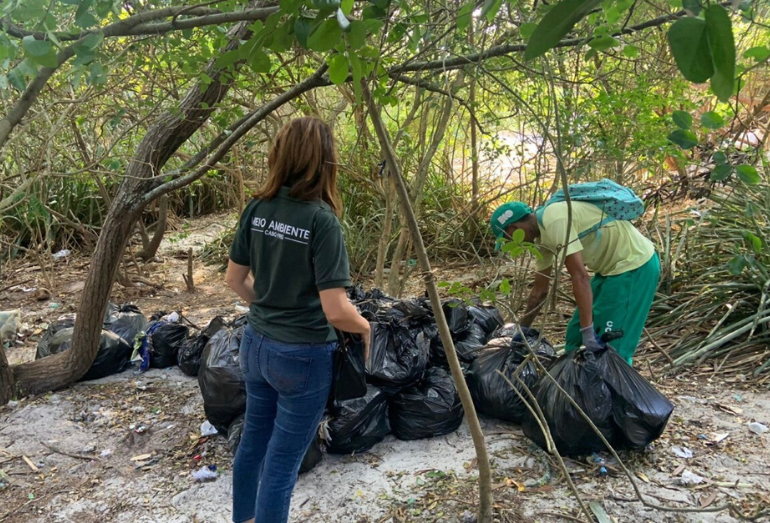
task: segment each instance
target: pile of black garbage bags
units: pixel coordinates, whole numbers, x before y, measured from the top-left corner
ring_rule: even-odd
[[[149,322],[138,307],[132,304],[117,305],[110,303],[105,314],[98,351],[94,361],[88,371],[80,380],[84,381],[97,379],[125,371],[134,359],[143,370],[150,368],[165,368],[176,365],[180,351],[188,341],[189,329],[178,314],[170,315],[160,312],[152,316]],[[71,346],[75,320],[75,314],[66,314],[50,324],[39,340],[36,353],[36,360],[68,350]]]
[[[534,329],[504,323],[497,308],[469,305],[455,299],[443,302],[442,306],[476,409],[487,416],[522,425],[526,435],[545,448],[547,443],[532,413],[527,388],[535,396],[559,451],[572,455],[604,450],[604,445],[553,381],[569,393],[615,447],[631,449],[642,448],[662,434],[673,405],[611,349],[599,353],[571,352],[557,359],[553,346]],[[429,299],[396,300],[375,289],[365,293],[359,286],[348,291],[348,297],[372,324],[372,340],[366,378],[368,391],[363,397],[329,404],[317,437],[305,457],[301,471],[308,471],[320,461],[324,452],[346,454],[366,452],[390,434],[401,440],[429,438],[455,432],[462,422],[464,412],[449,369]],[[242,432],[246,393],[237,355],[246,321],[241,318],[230,324],[218,317],[196,338],[192,338],[179,354],[180,367],[188,359],[200,365],[198,377],[208,421],[227,437],[234,453]],[[555,379],[540,374],[535,357]]]

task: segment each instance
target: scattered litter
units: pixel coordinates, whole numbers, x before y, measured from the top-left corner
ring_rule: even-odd
[[[57,302],[51,302],[49,305],[50,308],[54,308],[54,309],[63,307],[62,306],[62,304]]]
[[[105,449],[100,453],[100,457],[102,458],[106,458],[112,455],[112,451],[109,449]]]
[[[152,454],[144,454],[140,455],[134,456],[129,460],[136,462],[142,461],[146,461],[152,458]]]
[[[218,434],[218,432],[209,421],[204,421],[201,426],[200,431],[201,429],[201,436],[203,437],[214,436]]]
[[[0,312],[0,342],[5,341],[9,341],[15,339],[19,325],[21,313],[21,310],[13,310],[9,311],[4,311]]]
[[[712,445],[716,445],[722,442],[729,437],[730,433],[713,433],[709,435],[709,439],[707,443],[707,444]]]
[[[14,409],[19,405],[19,402],[17,401],[12,400],[11,402],[10,400],[7,404],[9,408]]]
[[[59,251],[53,254],[52,253],[52,258],[55,259],[61,259],[66,257],[70,255],[71,254],[71,250],[67,249],[63,249]]]
[[[24,462],[28,465],[31,470],[35,473],[39,472],[39,469],[27,456],[23,455],[22,458]]]
[[[702,483],[706,480],[704,478],[688,470],[685,470],[679,479],[678,477],[676,483],[682,486],[689,487],[697,485]]]
[[[769,430],[768,427],[760,423],[756,422],[749,422],[748,425],[749,430],[753,433],[761,436],[762,435]]]
[[[693,457],[693,453],[690,449],[686,447],[675,446],[671,448],[675,455],[681,458],[688,459]]]
[[[732,398],[739,402],[742,402],[743,400],[742,396],[738,394],[734,394]]]
[[[202,482],[212,481],[217,479],[218,475],[216,471],[216,467],[213,465],[208,466],[204,466],[200,469],[196,471],[191,472],[192,476],[195,481]]]
[[[236,311],[242,314],[245,314],[249,312],[249,307],[247,307],[240,305],[236,304],[234,308],[235,308]]]

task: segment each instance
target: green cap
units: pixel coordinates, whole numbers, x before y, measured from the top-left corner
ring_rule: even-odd
[[[490,218],[490,222],[491,228],[497,239],[495,250],[499,250],[500,246],[500,241],[503,237],[508,226],[522,219],[533,212],[531,207],[524,203],[519,201],[505,203],[496,209],[492,214]]]

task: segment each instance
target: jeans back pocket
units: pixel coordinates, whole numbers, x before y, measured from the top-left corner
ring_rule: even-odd
[[[267,357],[267,367],[266,378],[268,382],[278,393],[286,395],[297,395],[305,392],[312,365],[313,359],[309,358],[286,354],[279,351],[272,347],[270,347]]]

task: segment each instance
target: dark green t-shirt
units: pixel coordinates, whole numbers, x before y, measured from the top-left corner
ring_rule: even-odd
[[[254,290],[258,300],[250,304],[248,321],[256,331],[274,340],[287,343],[321,343],[337,339],[333,327],[328,323],[322,309],[319,291],[350,286],[349,263],[339,220],[325,203],[318,201],[311,202],[294,199],[288,196],[289,188],[283,187],[273,200],[252,200],[242,214],[230,252],[230,260],[238,265],[250,266],[254,279]]]

